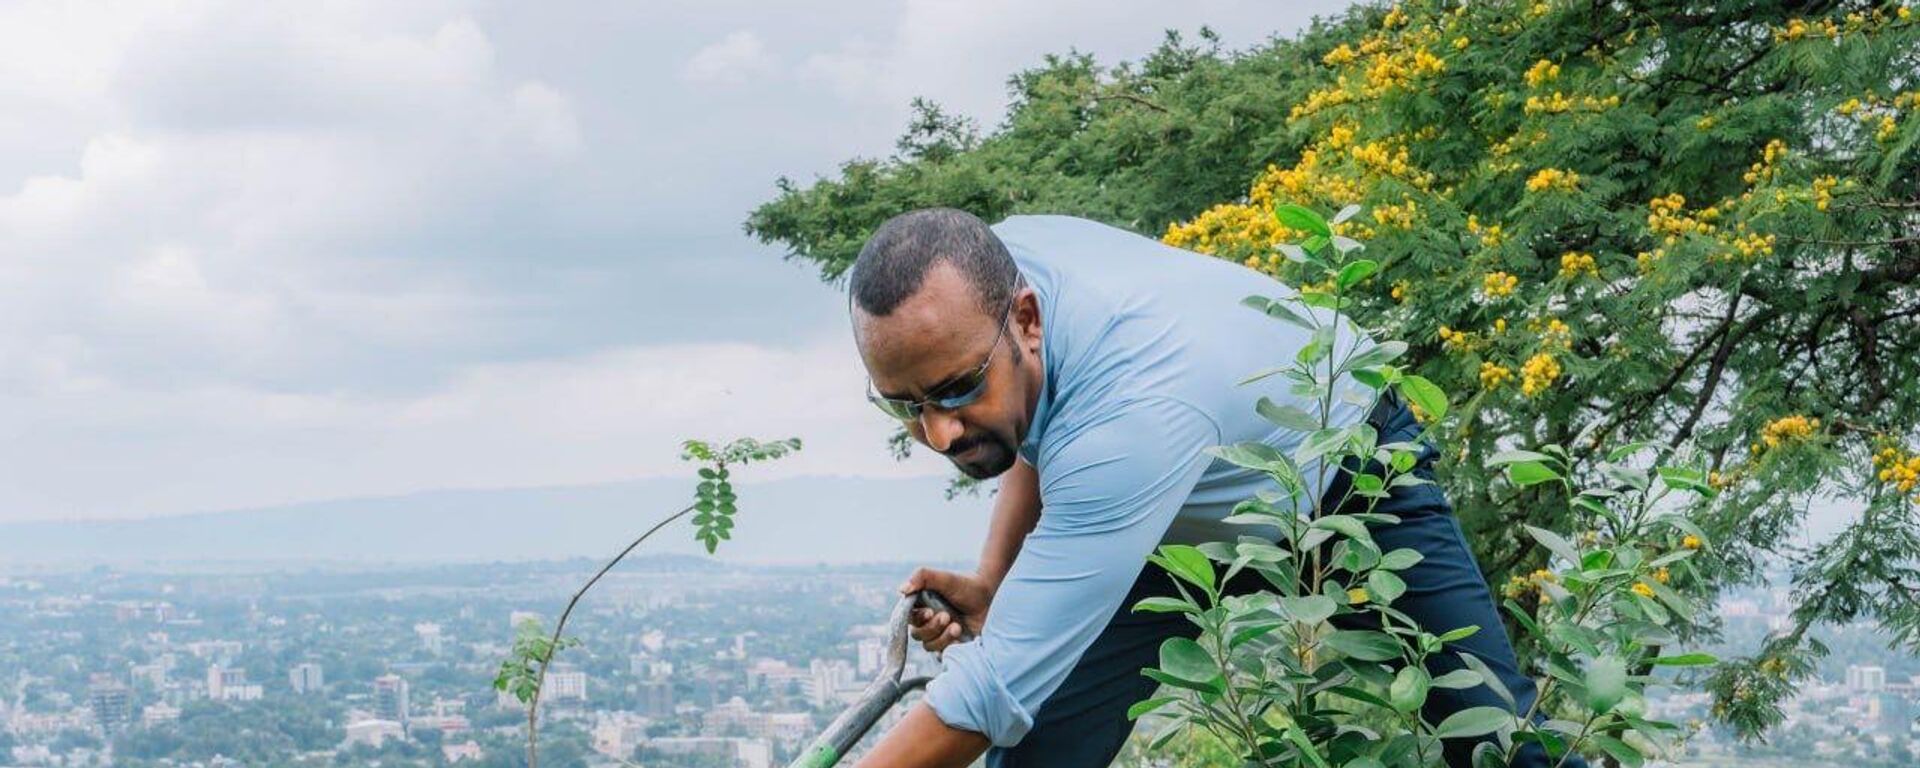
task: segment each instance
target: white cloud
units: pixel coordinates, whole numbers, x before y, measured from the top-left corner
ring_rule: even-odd
[[[0,398],[0,414],[35,441],[0,444],[0,463],[18,467],[33,452],[48,469],[31,477],[13,477],[0,491],[0,521],[8,510],[39,509],[58,503],[71,515],[106,518],[203,509],[203,485],[218,483],[228,507],[423,489],[587,483],[686,473],[678,447],[682,438],[802,437],[807,446],[796,456],[754,471],[755,478],[813,475],[903,476],[947,473],[945,461],[925,452],[906,464],[893,461],[881,447],[892,426],[861,397],[864,379],[849,339],[834,340],[792,349],[733,343],[621,348],[575,358],[473,366],[435,391],[391,396],[278,392],[221,385],[169,390],[121,383],[40,393],[29,400]],[[90,481],[103,476],[144,489],[139,508],[120,506],[121,492]],[[87,438],[98,431],[143,435],[138,443],[104,447]]]
[[[694,53],[683,66],[681,72],[683,79],[696,84],[739,85],[771,70],[773,61],[760,37],[750,30],[739,30],[729,34],[720,40],[703,47]]]

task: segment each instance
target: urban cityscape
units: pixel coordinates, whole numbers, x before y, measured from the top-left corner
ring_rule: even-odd
[[[519,625],[531,619],[547,626],[593,564],[576,561],[344,568],[214,566],[153,571],[113,568],[0,576],[0,761],[21,766],[524,766],[527,709],[491,683]],[[907,565],[751,567],[686,557],[641,560],[614,572],[582,604],[566,632],[582,642],[562,652],[543,687],[540,763],[554,766],[778,767],[791,758],[885,666],[884,620]],[[1830,628],[1823,636],[1834,652],[1765,744],[1741,744],[1707,722],[1708,700],[1683,685],[1649,703],[1655,714],[1699,729],[1673,765],[1802,765],[1842,758],[1861,766],[1913,764],[1913,721],[1920,699],[1920,665],[1865,626]],[[1791,600],[1784,588],[1743,592],[1722,601],[1720,653],[1737,654],[1780,626]],[[937,674],[939,661],[915,649],[906,674]],[[1155,765],[1129,749],[1126,765]]]

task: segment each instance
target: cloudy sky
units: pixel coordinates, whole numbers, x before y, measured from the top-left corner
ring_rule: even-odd
[[[881,447],[889,426],[865,402],[838,291],[741,234],[739,223],[781,175],[810,179],[852,156],[887,154],[912,96],[926,96],[992,125],[1001,115],[1006,75],[1071,46],[1111,61],[1148,52],[1166,29],[1212,25],[1234,47],[1293,30],[1341,3],[932,0],[826,2],[269,2],[43,3],[0,3],[0,521],[136,517],[431,489],[534,486],[608,481],[680,472],[676,444],[684,436],[803,436],[810,446],[776,474],[945,475],[937,457],[896,464]]]

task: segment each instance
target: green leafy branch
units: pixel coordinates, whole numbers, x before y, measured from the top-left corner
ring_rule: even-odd
[[[682,460],[701,462],[694,502],[657,522],[606,563],[571,596],[550,634],[544,631],[537,620],[526,620],[515,628],[516,636],[507,658],[502,661],[493,683],[495,690],[508,692],[528,707],[527,768],[537,768],[538,705],[548,667],[559,651],[582,644],[578,638],[563,635],[566,624],[579,601],[606,574],[652,535],[679,519],[693,513],[697,538],[712,555],[721,540],[730,539],[737,498],[729,481],[730,467],[781,458],[802,448],[798,437],[766,442],[741,437],[723,445],[690,439],[683,444]]]

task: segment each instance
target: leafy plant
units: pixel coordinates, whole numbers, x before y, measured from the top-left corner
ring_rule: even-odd
[[[1411,345],[1398,363],[1451,392],[1456,412],[1435,427],[1457,461],[1442,477],[1479,561],[1496,584],[1541,569],[1551,555],[1522,526],[1571,531],[1578,523],[1559,483],[1516,488],[1485,459],[1515,446],[1563,445],[1583,467],[1631,440],[1694,446],[1721,493],[1696,519],[1716,543],[1696,559],[1707,591],[1760,583],[1783,562],[1793,570],[1794,623],[1760,650],[1715,674],[1715,714],[1750,737],[1779,721],[1781,702],[1823,651],[1810,627],[1872,620],[1906,651],[1920,650],[1920,597],[1911,574],[1920,545],[1920,102],[1920,8],[1911,0],[1584,3],[1568,0],[1360,2],[1302,30],[1237,49],[1173,34],[1149,55],[1117,63],[1078,53],[1050,56],[1011,76],[1006,120],[938,153],[851,160],[821,179],[784,180],[745,223],[750,232],[839,280],[875,226],[903,210],[932,205],[958,206],[991,221],[1022,212],[1085,216],[1269,272],[1295,286],[1322,278],[1272,247],[1307,237],[1270,215],[1279,199],[1331,209],[1349,201],[1369,206],[1349,227],[1381,270],[1349,291],[1353,315]],[[1807,513],[1831,502],[1865,510],[1837,536],[1809,530]]]
[[[581,598],[609,571],[655,533],[680,518],[694,513],[695,538],[714,554],[720,541],[730,539],[737,501],[729,480],[731,467],[780,458],[801,448],[799,438],[763,442],[750,438],[740,438],[721,445],[690,439],[683,444],[682,459],[700,463],[694,502],[654,524],[606,563],[572,595],[549,634],[534,619],[525,620],[515,628],[515,640],[492,682],[496,690],[507,692],[528,706],[527,760],[529,768],[538,767],[537,745],[539,700],[548,668],[557,652],[582,644],[578,638],[564,635],[565,625]]]
[[[1476,766],[1508,765],[1527,744],[1537,744],[1559,762],[1575,752],[1602,752],[1631,767],[1670,746],[1679,728],[1644,718],[1644,693],[1653,667],[1713,664],[1706,654],[1660,654],[1693,619],[1697,606],[1682,590],[1701,581],[1688,561],[1705,546],[1705,535],[1687,514],[1715,494],[1706,469],[1689,462],[1656,462],[1642,469],[1625,462],[1639,453],[1664,454],[1641,443],[1622,447],[1588,467],[1559,446],[1506,451],[1489,459],[1515,488],[1558,483],[1572,500],[1569,515],[1592,529],[1576,543],[1550,530],[1529,527],[1527,533],[1552,555],[1551,566],[1508,585],[1506,610],[1543,648],[1538,696],[1521,702],[1477,656],[1448,648],[1484,628],[1469,626],[1434,635],[1393,605],[1409,588],[1399,573],[1422,561],[1416,549],[1381,550],[1371,531],[1399,523],[1396,516],[1374,511],[1382,499],[1430,481],[1417,470],[1418,441],[1385,442],[1370,424],[1332,424],[1336,400],[1371,406],[1389,389],[1397,391],[1429,427],[1449,414],[1449,398],[1441,387],[1396,365],[1407,345],[1391,339],[1368,345],[1346,315],[1352,289],[1379,268],[1341,229],[1360,209],[1349,205],[1330,222],[1308,208],[1281,204],[1273,213],[1283,225],[1307,234],[1302,243],[1280,245],[1280,254],[1316,277],[1305,290],[1282,298],[1251,297],[1244,303],[1270,317],[1308,330],[1310,340],[1290,362],[1246,380],[1283,377],[1294,393],[1317,402],[1314,411],[1259,400],[1261,416],[1305,435],[1290,454],[1256,441],[1212,449],[1218,458],[1268,475],[1276,487],[1238,505],[1227,521],[1279,532],[1279,539],[1247,534],[1232,542],[1163,546],[1149,559],[1170,573],[1180,596],[1148,598],[1134,610],[1182,613],[1201,629],[1197,639],[1171,638],[1161,644],[1159,666],[1142,671],[1167,693],[1133,706],[1131,718],[1158,711],[1171,717],[1155,744],[1199,728],[1254,765],[1368,768],[1442,765],[1442,740],[1489,737],[1475,749]],[[1433,690],[1483,687],[1506,705],[1463,708],[1434,723],[1424,713]],[[1272,587],[1247,594],[1230,594],[1225,583],[1250,569]],[[1346,488],[1340,498],[1322,499],[1312,488]],[[1577,477],[1593,477],[1596,483],[1576,489]]]

